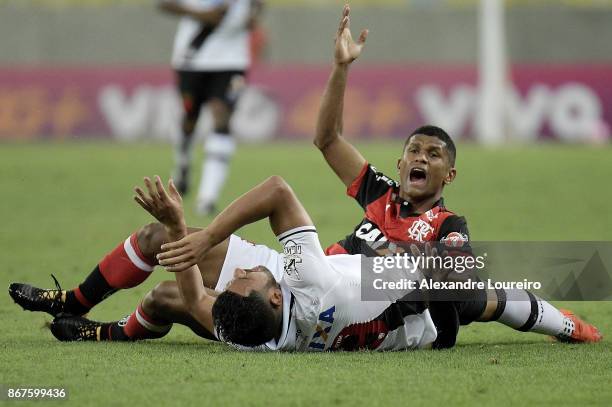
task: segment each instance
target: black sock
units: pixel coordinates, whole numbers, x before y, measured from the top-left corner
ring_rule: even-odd
[[[111,287],[101,273],[98,264],[91,273],[87,277],[84,282],[79,285],[77,289],[71,290],[67,292],[66,297],[65,310],[77,315],[81,315],[88,312],[91,308],[105,299],[117,291],[118,289]],[[79,293],[76,292],[78,289]]]
[[[123,327],[119,323],[122,321],[116,321],[110,323],[102,324],[100,334],[100,340],[103,341],[132,341],[125,333]]]
[[[84,305],[77,299],[75,295],[74,290],[66,291],[66,297],[64,307],[64,311],[70,313],[74,315],[83,315],[89,312],[90,308]]]

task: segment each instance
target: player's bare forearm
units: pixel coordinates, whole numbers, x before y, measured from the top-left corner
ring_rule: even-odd
[[[243,226],[268,217],[273,231],[277,235],[294,228],[301,226],[313,225],[310,218],[291,188],[281,177],[273,176],[268,179],[237,199],[218,215],[208,227],[187,236],[178,241],[167,243],[161,246],[162,252],[156,256],[160,265],[170,271],[178,272],[183,271],[205,259],[207,254],[211,248],[223,241]]]
[[[201,274],[196,264],[184,271],[175,273],[175,277],[181,296],[190,315],[193,317],[210,332],[214,332],[214,327],[212,315],[212,308],[216,299],[216,295],[211,295],[203,285]]]
[[[227,10],[227,6],[225,5],[213,8],[205,11],[197,10],[191,8],[181,4],[179,2],[172,0],[161,0],[158,5],[159,9],[167,13],[179,16],[189,16],[203,23],[214,25],[218,25],[223,18]]]
[[[204,286],[200,271],[197,265],[193,265],[186,270],[174,274],[179,290],[181,296],[190,315],[196,319],[202,325],[211,332],[213,332],[212,307],[217,296],[211,295]],[[186,227],[182,230],[176,228],[168,231],[170,241],[178,241],[187,235]]]
[[[339,65],[335,64],[326,86],[322,99],[317,120],[316,131],[314,143],[317,147],[323,151],[330,143],[334,141],[341,135],[342,128],[344,96],[348,74],[349,65]]]
[[[319,148],[327,162],[345,185],[349,186],[359,174],[366,161],[359,151],[342,137],[342,131],[344,96],[348,74],[349,65],[335,63],[329,79],[322,100],[317,121],[316,133],[314,143]]]
[[[348,187],[359,174],[366,162],[362,155],[349,143],[342,136],[344,99],[349,66],[352,62],[360,56],[368,34],[367,30],[362,31],[357,41],[353,40],[350,29],[350,7],[345,4],[336,35],[334,54],[334,67],[324,93],[319,113],[314,143],[322,152],[327,162],[344,184]]]
[[[313,224],[300,202],[288,184],[280,176],[272,176],[237,199],[215,218],[205,230],[210,236],[212,245],[218,244],[227,238],[233,233],[245,225],[268,218],[272,229],[277,235],[296,227]]]

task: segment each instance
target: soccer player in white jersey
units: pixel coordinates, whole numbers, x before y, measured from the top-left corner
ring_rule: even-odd
[[[193,136],[202,106],[208,105],[213,117],[213,132],[207,136],[204,146],[206,155],[196,199],[196,208],[198,213],[205,215],[213,211],[228,174],[229,164],[236,148],[236,142],[230,131],[229,124],[236,101],[245,82],[245,76],[250,65],[249,31],[255,26],[262,7],[262,0],[163,0],[159,3],[162,10],[181,17],[175,37],[172,58],[172,66],[175,71],[184,111],[181,128],[181,138],[177,141],[175,175],[179,192],[184,195],[189,189]]]
[[[83,314],[66,302],[69,293],[60,290],[43,290],[16,282],[9,287],[10,296],[25,309],[48,312],[56,317],[51,325],[51,331],[59,340],[133,340],[159,338],[168,333],[173,323],[185,324],[202,337],[224,341],[245,349],[309,351],[346,350],[396,350],[420,348],[430,345],[437,349],[454,345],[460,318],[464,322],[496,320],[515,329],[551,335],[562,341],[581,342],[598,342],[602,337],[596,328],[571,314],[563,313],[547,302],[524,290],[516,290],[501,301],[498,296],[490,305],[486,290],[474,291],[455,317],[434,313],[417,290],[387,292],[380,301],[364,301],[361,297],[361,255],[325,256],[310,218],[291,188],[279,177],[271,177],[233,202],[202,232],[205,252],[211,252],[229,238],[215,291],[206,288],[197,264],[175,273],[176,282],[163,282],[147,295],[136,311],[123,320],[107,323],[94,322],[77,315]],[[145,177],[146,192],[136,187],[136,201],[166,227],[170,243],[164,245],[165,252],[157,256],[161,265],[185,263],[181,239],[189,233],[184,220],[181,197],[171,181],[168,193],[157,176],[154,184]],[[100,263],[105,274],[88,280],[108,279],[112,282],[141,274],[147,263],[135,241],[129,239]],[[284,248],[283,255],[264,246],[250,244],[232,234],[242,226],[266,218]],[[133,271],[125,264],[131,262],[142,269]],[[500,315],[487,318],[491,313]]]

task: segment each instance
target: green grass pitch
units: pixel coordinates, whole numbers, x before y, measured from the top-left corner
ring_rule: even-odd
[[[600,327],[606,339],[597,345],[569,345],[553,343],[538,334],[520,334],[498,324],[474,324],[461,330],[456,349],[434,352],[307,354],[244,354],[198,338],[185,328],[177,326],[162,340],[137,343],[58,343],[44,327],[47,315],[20,311],[5,292],[0,301],[1,328],[0,385],[27,387],[64,387],[69,391],[69,405],[117,405],[290,406],[501,405],[610,405],[612,398],[612,302],[597,302],[564,304]],[[50,273],[54,273],[66,288],[75,287],[109,249],[150,219],[132,200],[132,187],[146,175],[169,175],[173,154],[166,145],[68,144],[5,144],[0,147],[1,285],[6,289],[11,281],[25,281],[41,286],[51,286]],[[473,240],[612,240],[612,150],[608,147],[553,146],[519,147],[491,150],[465,145],[459,146],[458,179],[445,193],[447,207],[467,217]],[[316,222],[324,246],[346,235],[360,219],[359,207],[344,195],[344,189],[312,146],[305,144],[274,144],[240,147],[223,198],[223,205],[272,173],[283,175],[293,186]],[[117,293],[89,314],[93,319],[114,320],[132,312],[141,297],[158,281],[174,278],[159,268],[141,287]],[[366,157],[381,169],[394,176],[399,143],[358,145]],[[244,229],[242,236],[271,246],[276,243],[265,222]],[[188,223],[202,226],[207,220],[194,217],[192,197],[186,200]]]

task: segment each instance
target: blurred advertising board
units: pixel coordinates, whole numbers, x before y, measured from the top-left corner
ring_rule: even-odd
[[[127,141],[147,139],[156,140],[170,140],[176,136],[181,111],[172,73],[165,67],[127,68],[80,68],[0,68],[0,140],[56,140],[90,138],[105,138]],[[457,139],[470,139],[473,133],[478,101],[476,69],[469,66],[371,66],[357,67],[351,71],[346,97],[344,132],[348,137],[374,139],[404,136],[426,122],[444,127]],[[612,121],[612,64],[598,65],[519,65],[512,68],[513,86],[509,87],[506,99],[508,141],[530,142],[543,140],[573,142],[600,142],[609,140]],[[310,139],[313,135],[320,100],[330,68],[296,66],[268,67],[262,66],[250,74],[249,86],[241,99],[233,126],[236,133],[244,140],[263,140],[271,138]],[[201,129],[203,133],[210,120],[205,113]]]

